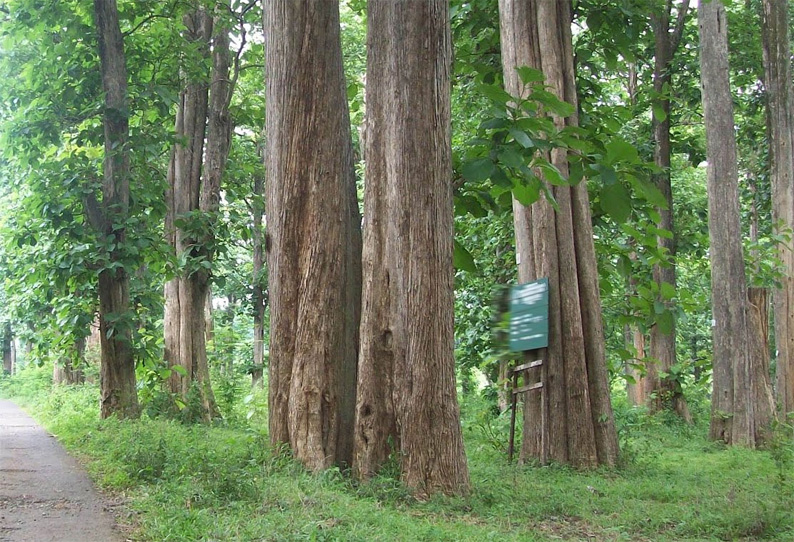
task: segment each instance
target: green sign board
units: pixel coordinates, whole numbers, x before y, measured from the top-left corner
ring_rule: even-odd
[[[510,293],[510,311],[509,342],[510,350],[518,352],[548,347],[549,320],[549,286],[548,279],[544,278],[533,282],[512,286]]]

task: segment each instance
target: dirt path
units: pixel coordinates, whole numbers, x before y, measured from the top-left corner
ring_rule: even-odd
[[[103,503],[84,471],[45,430],[14,404],[0,399],[0,542],[121,542],[125,539],[115,529],[112,515],[103,508]]]

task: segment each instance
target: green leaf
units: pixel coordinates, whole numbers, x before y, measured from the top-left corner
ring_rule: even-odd
[[[496,168],[496,171],[491,177],[492,182],[497,186],[507,189],[511,189],[513,185],[512,181],[510,179],[504,171],[500,168]]]
[[[524,159],[519,153],[514,150],[509,148],[505,148],[499,155],[499,160],[501,164],[509,168],[519,169],[525,165]]]
[[[545,179],[551,184],[557,186],[563,186],[568,184],[567,180],[563,177],[559,170],[552,164],[548,162],[538,164],[539,169],[543,172]]]
[[[622,139],[615,139],[606,144],[606,161],[611,164],[618,162],[627,162],[634,163],[639,160],[638,150],[633,145]]]
[[[455,240],[454,245],[453,261],[455,269],[471,272],[477,272],[477,267],[473,257],[471,254],[459,241]]]
[[[616,267],[620,275],[624,277],[629,277],[633,274],[632,263],[629,257],[622,254],[618,259]]]
[[[671,311],[666,310],[656,316],[656,324],[658,325],[661,332],[666,335],[670,335],[673,330],[675,322],[674,317]]]
[[[526,149],[534,147],[534,143],[527,133],[520,130],[514,129],[510,129],[509,132],[513,137],[517,143]]]
[[[533,83],[542,83],[545,78],[543,73],[541,70],[535,69],[527,66],[523,66],[516,69],[516,70],[522,83],[526,85]]]
[[[653,115],[656,121],[660,123],[664,122],[667,118],[667,114],[661,104],[657,103],[652,104]]]
[[[347,87],[347,96],[349,100],[351,100],[357,96],[359,89],[359,85],[355,82],[351,82]]]
[[[603,184],[606,186],[611,186],[617,183],[617,174],[613,167],[607,167],[601,166],[598,168]]]
[[[455,208],[457,216],[463,216],[470,213],[472,216],[480,218],[486,216],[487,216],[487,211],[478,199],[469,195],[462,195],[455,198]]]
[[[548,111],[561,117],[567,117],[571,115],[575,112],[575,108],[570,104],[559,99],[557,96],[550,92],[543,90],[534,90],[531,95],[531,98],[544,106]]]
[[[668,282],[662,282],[660,289],[661,294],[663,299],[670,300],[674,298],[676,294],[676,288]]]
[[[462,174],[465,179],[469,181],[476,182],[487,180],[489,178],[496,172],[496,167],[492,160],[488,158],[483,158],[466,163],[462,170]]]
[[[667,200],[660,190],[653,184],[647,181],[640,181],[637,185],[639,188],[639,193],[647,202],[656,207],[664,209],[668,208]]]
[[[480,85],[479,90],[481,94],[488,98],[493,102],[499,105],[505,106],[509,103],[513,101],[513,97],[508,93],[499,85]]]
[[[179,365],[173,365],[172,367],[171,365],[171,370],[183,377],[187,377],[187,371],[183,366]]]
[[[538,200],[540,196],[540,188],[539,183],[521,183],[513,187],[512,192],[518,202],[525,206],[530,206]]]
[[[630,196],[627,189],[623,184],[618,182],[603,188],[600,195],[600,202],[602,209],[618,223],[623,223],[629,218],[632,209]]]
[[[480,127],[486,130],[501,129],[505,128],[510,124],[507,119],[503,118],[489,118],[481,123]]]

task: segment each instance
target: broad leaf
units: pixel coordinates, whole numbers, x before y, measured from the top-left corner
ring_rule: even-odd
[[[477,267],[473,257],[471,254],[459,241],[455,240],[454,243],[454,248],[453,261],[455,269],[471,272],[477,272]]]
[[[620,139],[615,139],[606,144],[606,161],[611,164],[618,162],[627,162],[634,163],[638,161],[639,157],[637,149],[632,145],[624,140]]]
[[[618,223],[623,223],[629,218],[632,208],[630,194],[624,185],[618,182],[603,188],[600,195],[600,203],[603,210]]]
[[[515,129],[510,129],[509,132],[513,137],[517,143],[519,143],[522,147],[526,149],[534,147],[534,143],[527,133],[523,131]]]
[[[462,174],[465,179],[474,182],[484,181],[491,177],[495,173],[496,168],[492,160],[488,158],[483,158],[465,164],[462,170]]]
[[[513,194],[518,202],[525,206],[530,206],[538,200],[540,196],[540,188],[539,183],[520,183],[513,187]]]

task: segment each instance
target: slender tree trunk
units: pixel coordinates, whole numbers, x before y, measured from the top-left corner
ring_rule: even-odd
[[[635,359],[630,362],[626,369],[626,373],[629,378],[627,382],[627,399],[632,406],[648,406],[651,389],[654,379],[648,377],[648,372],[652,373],[657,369],[653,363],[648,363],[646,356],[646,334],[635,324],[627,326],[625,338],[626,344],[631,345],[635,352]],[[633,276],[628,279],[629,290],[632,295],[636,293],[637,281]],[[631,261],[636,261],[637,255],[633,251],[630,255]]]
[[[545,199],[527,208],[514,201],[514,220],[516,232],[516,249],[520,256],[519,280],[524,282],[548,276],[550,287],[550,317],[546,377],[542,394],[534,393],[525,398],[524,437],[521,454],[522,459],[535,458],[543,462],[550,460],[582,467],[615,463],[618,455],[618,445],[610,399],[593,235],[586,184],[582,183],[574,187],[554,187],[554,195],[560,209],[557,213]],[[576,105],[571,29],[571,4],[552,0],[529,2],[514,0],[500,0],[501,40],[506,89],[516,96],[524,93],[516,71],[516,67],[529,66],[542,70],[551,89],[560,99]],[[551,155],[551,162],[566,176],[568,172],[567,153],[557,148]],[[558,127],[577,124],[576,116],[554,119]],[[544,410],[548,413],[548,420],[541,418]]]
[[[181,93],[175,131],[185,140],[175,146],[169,171],[168,215],[166,219],[166,233],[177,254],[188,260],[188,268],[166,284],[165,331],[165,355],[169,366],[180,365],[185,371],[172,373],[171,390],[185,398],[193,385],[198,388],[202,406],[202,417],[207,420],[220,416],[211,387],[207,357],[205,305],[209,296],[215,240],[211,224],[217,220],[221,183],[230,145],[231,121],[228,109],[233,88],[230,72],[229,33],[220,20],[215,25],[212,16],[200,7],[184,17],[186,40],[198,45],[199,54],[206,58],[211,54],[212,64],[210,84],[200,78],[188,77],[187,85]],[[191,226],[180,226],[179,219],[188,221]]]
[[[13,374],[13,330],[10,321],[5,323],[3,334],[2,343],[3,371],[7,374]]]
[[[60,361],[55,363],[53,367],[53,384],[69,385],[80,384],[85,383],[85,377],[83,369],[85,362],[85,355],[86,339],[82,338],[75,341],[73,355],[64,356]]]
[[[455,379],[453,320],[453,281],[452,250],[453,226],[451,169],[450,78],[451,44],[448,0],[394,2],[382,0],[371,3],[368,12],[367,149],[366,224],[365,273],[356,436],[356,469],[363,478],[373,473],[385,460],[391,445],[399,449],[403,481],[419,495],[468,492],[469,481],[462,439]]]
[[[205,337],[205,341],[207,345],[213,342],[215,333],[214,324],[214,312],[212,304],[213,297],[211,285],[210,287],[208,287],[204,302]]]
[[[690,1],[685,0],[679,8],[677,24],[671,29],[672,1],[664,2],[659,11],[653,11],[651,17],[655,40],[655,60],[653,80],[654,94],[653,105],[654,163],[661,171],[655,175],[655,183],[666,199],[666,208],[657,208],[660,218],[658,227],[672,233],[674,237],[656,236],[661,251],[669,256],[670,262],[655,264],[653,270],[654,281],[661,286],[664,282],[676,288],[675,256],[676,252],[670,165],[671,161],[670,115],[671,111],[670,97],[672,78],[671,61],[679,45]],[[659,326],[651,327],[650,340],[650,355],[652,359],[648,372],[650,409],[655,412],[668,407],[687,421],[691,419],[685,399],[680,389],[680,384],[661,375],[668,374],[676,361],[675,324],[669,333],[663,333]],[[659,300],[671,309],[671,302],[660,296]]]
[[[636,366],[645,363],[645,334],[635,325],[627,326],[627,330],[625,339],[627,344],[631,344],[636,352],[635,357],[626,368],[626,374],[631,378],[627,383],[627,396],[629,403],[634,406],[646,406],[648,403],[648,380]]]
[[[770,426],[775,418],[775,409],[770,370],[769,344],[768,340],[769,330],[768,290],[764,288],[748,288],[749,305],[748,310],[748,319],[750,348],[750,368],[754,422],[755,442],[761,443],[767,440]]]
[[[253,227],[253,278],[252,276],[254,313],[253,320],[253,356],[252,387],[263,387],[263,383],[265,356],[265,330],[264,321],[267,302],[265,284],[264,236],[263,225],[263,208],[259,198],[264,197],[264,176],[257,174],[254,178]]]
[[[272,444],[288,443],[297,459],[315,472],[336,464],[349,464],[352,459],[353,424],[360,308],[361,252],[360,218],[356,198],[351,135],[340,43],[339,3],[332,0],[297,2],[290,0],[271,0],[264,3],[267,92],[266,214],[269,243],[268,264],[271,313],[269,381],[269,425]]]
[[[707,144],[710,252],[712,269],[713,333],[713,374],[712,415],[710,431],[711,438],[733,444],[753,446],[755,434],[750,366],[751,361],[747,311],[748,298],[741,240],[736,143],[734,129],[733,105],[729,77],[727,23],[725,8],[720,0],[700,3],[698,9],[701,49],[701,79]]]
[[[762,0],[762,29],[764,48],[765,83],[767,99],[768,135],[771,170],[773,219],[777,233],[791,232],[794,227],[794,98],[792,92],[792,78],[788,22],[789,18],[787,0]],[[785,274],[781,281],[781,288],[774,290],[774,305],[775,341],[777,352],[777,405],[784,415],[794,412],[794,253],[790,241],[781,247],[780,256],[784,264]]]
[[[776,416],[770,368],[769,337],[769,290],[765,288],[752,288],[748,289],[748,313],[749,339],[751,347],[750,372],[752,383],[752,391],[753,411],[755,419],[755,437],[756,443],[762,443],[768,439],[770,427]],[[761,196],[758,187],[758,180],[756,176],[752,176],[748,181],[750,190],[753,195],[751,211],[750,238],[752,242],[757,243],[759,239],[759,208]],[[758,248],[751,253],[754,261],[759,262]],[[754,272],[759,273],[760,262]]]
[[[499,360],[497,382],[497,404],[500,412],[504,412],[511,406],[510,397],[512,386],[510,380],[510,374],[509,372],[510,364],[509,360]]]
[[[94,8],[99,46],[99,53],[104,94],[104,149],[103,196],[101,208],[94,199],[86,202],[86,211],[93,226],[107,237],[114,248],[111,252],[109,261],[118,262],[122,260],[121,249],[126,241],[126,228],[118,226],[125,223],[128,216],[130,192],[130,161],[128,144],[129,130],[127,88],[127,74],[122,35],[119,26],[116,0],[94,0]],[[131,342],[132,319],[129,295],[129,274],[123,266],[103,269],[99,274],[99,313],[101,337],[101,367],[100,371],[101,417],[106,418],[114,414],[120,417],[137,417],[139,413],[135,376],[135,363]]]

